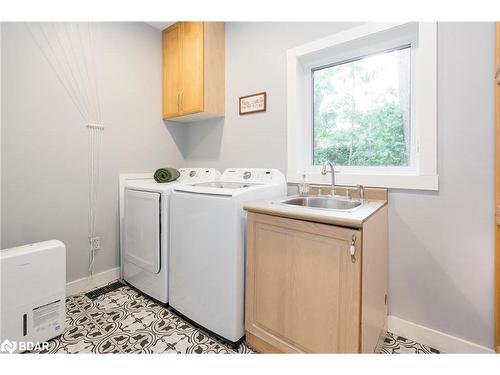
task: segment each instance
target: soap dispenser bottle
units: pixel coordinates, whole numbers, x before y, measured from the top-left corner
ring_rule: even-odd
[[[298,191],[300,196],[305,197],[309,195],[309,185],[306,173],[304,172],[302,175],[302,179],[300,183],[298,185]]]

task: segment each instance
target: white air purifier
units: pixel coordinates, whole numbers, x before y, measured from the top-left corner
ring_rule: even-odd
[[[63,333],[65,320],[66,254],[65,244],[56,240],[52,240],[13,248],[5,249],[0,251],[0,293],[1,297],[0,314],[0,342],[3,348],[9,348],[8,352],[20,352],[32,349],[34,344],[45,342]]]

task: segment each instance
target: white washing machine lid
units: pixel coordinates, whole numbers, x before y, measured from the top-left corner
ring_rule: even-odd
[[[214,182],[208,182],[196,184],[182,185],[178,186],[174,188],[175,191],[182,192],[200,194],[208,195],[229,196],[234,196],[254,191],[270,185],[260,184],[240,183],[221,181],[216,181]]]
[[[202,182],[215,181],[220,178],[220,172],[213,168],[179,168],[180,176],[176,181],[165,183],[157,183],[152,177],[150,178],[133,180],[128,180],[125,184],[125,189],[129,189],[163,193],[171,192],[174,187],[183,184],[190,184]]]
[[[174,187],[174,191],[199,194],[225,196],[234,196],[244,194],[265,188],[270,186],[274,186],[287,183],[282,173],[275,169],[257,168],[230,168],[225,170],[221,177],[218,181],[214,182],[193,183]]]
[[[126,189],[146,191],[162,193],[171,191],[175,186],[182,184],[182,182],[175,181],[167,183],[158,183],[153,179],[141,179],[139,180],[132,180],[127,182],[125,186]]]

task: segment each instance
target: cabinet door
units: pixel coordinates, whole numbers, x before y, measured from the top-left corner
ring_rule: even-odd
[[[180,114],[180,98],[182,87],[181,58],[182,42],[181,23],[177,23],[163,31],[163,65],[164,69],[163,74],[163,118],[167,119],[181,115]]]
[[[247,270],[246,311],[245,328],[251,335],[279,350],[285,352],[344,353],[359,352],[360,312],[361,233],[355,230],[265,215],[250,213],[248,219],[248,247]],[[349,249],[354,235],[356,239],[357,262],[352,263]]]
[[[183,115],[204,111],[204,27],[203,22],[182,22],[182,56],[181,60],[182,68],[182,76],[181,109]]]

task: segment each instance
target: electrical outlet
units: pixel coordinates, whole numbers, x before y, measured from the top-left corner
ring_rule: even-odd
[[[100,237],[96,236],[91,238],[90,239],[91,250],[99,250],[100,248]]]

